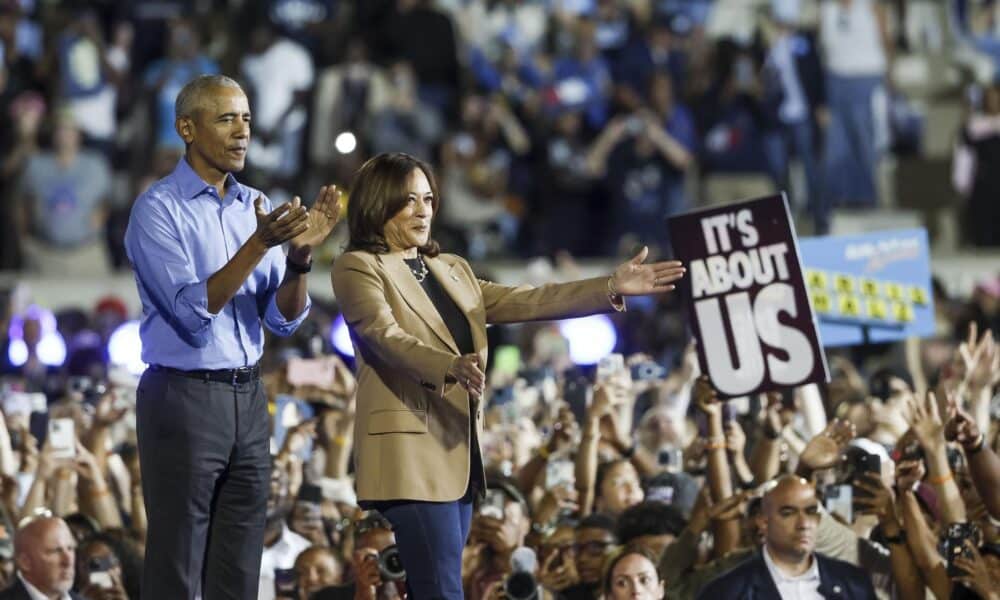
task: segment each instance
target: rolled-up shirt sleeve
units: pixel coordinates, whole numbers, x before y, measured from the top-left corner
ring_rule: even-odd
[[[276,335],[283,337],[291,336],[308,315],[312,304],[311,299],[307,294],[305,306],[301,313],[291,320],[285,318],[276,303],[277,290],[285,275],[285,254],[278,248],[273,248],[268,254],[268,258],[271,262],[270,277],[272,284],[267,291],[268,299],[263,317],[266,328]]]
[[[183,340],[192,346],[203,347],[208,343],[211,324],[217,315],[208,311],[207,280],[198,279],[182,243],[168,217],[148,202],[137,202],[134,210],[140,212],[131,221],[126,234],[126,249],[134,268],[139,285],[159,312]]]

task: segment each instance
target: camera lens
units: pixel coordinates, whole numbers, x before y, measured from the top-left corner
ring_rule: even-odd
[[[512,573],[507,579],[505,583],[505,590],[507,597],[513,600],[533,600],[537,598],[537,584],[533,575],[528,572],[521,571]]]
[[[399,555],[398,547],[393,545],[384,549],[379,555],[379,560],[378,564],[381,577],[387,581],[398,581],[406,578],[406,573]]]

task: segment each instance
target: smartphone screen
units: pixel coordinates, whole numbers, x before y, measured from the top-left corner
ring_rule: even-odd
[[[841,484],[827,487],[824,496],[824,505],[827,511],[833,514],[837,514],[848,523],[853,523],[853,486]]]
[[[546,487],[550,489],[554,487],[561,486],[572,489],[575,483],[575,466],[573,462],[567,459],[562,459],[558,460],[550,460],[546,465]]]
[[[68,418],[50,419],[48,429],[49,443],[52,449],[53,456],[58,459],[66,459],[76,457],[75,434],[75,425],[73,420]]]

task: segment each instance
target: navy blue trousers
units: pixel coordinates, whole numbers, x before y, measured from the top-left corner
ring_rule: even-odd
[[[407,586],[410,600],[463,600],[462,575],[462,552],[467,540],[471,522],[474,491],[472,487],[461,500],[446,502],[433,502],[402,500],[396,501],[364,502],[363,507],[377,510],[387,518],[393,527],[402,562],[407,574]]]

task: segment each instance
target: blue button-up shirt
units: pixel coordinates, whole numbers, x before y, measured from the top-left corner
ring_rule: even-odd
[[[279,336],[289,336],[307,316],[311,303],[294,320],[288,321],[276,306],[276,293],[285,273],[285,256],[280,247],[271,248],[229,302],[216,315],[208,311],[207,280],[225,265],[257,229],[254,202],[260,191],[237,182],[231,174],[227,175],[226,196],[220,199],[214,187],[204,182],[182,157],[173,173],[155,183],[137,199],[132,209],[125,239],[126,249],[132,264],[143,309],[143,321],[140,328],[143,362],[187,370],[204,369],[227,369],[253,365],[259,360],[263,349],[263,325]],[[263,196],[265,211],[271,211],[270,201]]]

